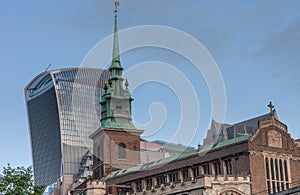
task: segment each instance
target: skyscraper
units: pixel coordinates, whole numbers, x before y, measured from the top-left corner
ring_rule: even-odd
[[[95,68],[70,68],[43,72],[35,77],[25,88],[25,94],[31,142],[34,174],[35,184],[49,185],[57,182],[59,178],[63,177],[65,184],[72,183],[73,176],[77,174],[79,169],[82,156],[88,151],[92,151],[92,141],[87,137],[100,127],[100,104],[104,83],[109,77],[109,71]]]

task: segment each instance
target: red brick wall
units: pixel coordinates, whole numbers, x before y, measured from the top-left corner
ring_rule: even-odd
[[[290,160],[291,177],[291,180],[292,186],[299,186],[300,184],[300,160],[296,160],[296,159],[294,160]]]
[[[244,177],[249,175],[250,173],[250,166],[249,155],[247,154],[243,154],[245,155],[240,155],[238,158],[237,164],[238,168],[237,173],[238,171],[238,176],[244,176]],[[236,168],[236,164],[234,159],[233,164],[233,170],[235,174]]]
[[[110,187],[108,189],[108,193],[112,195],[117,195],[118,193],[118,188],[115,186]]]
[[[103,148],[104,153],[105,171],[105,175],[111,173],[109,172],[114,171],[120,169],[128,168],[132,166],[140,164],[140,136],[137,134],[133,134],[123,131],[119,131],[105,130],[105,136]],[[119,159],[119,144],[123,142],[126,146],[126,159]]]
[[[250,161],[250,169],[251,181],[252,185],[251,186],[251,190],[253,194],[267,190],[267,188],[265,172],[264,158],[262,154],[251,154],[249,155]],[[262,193],[260,193],[260,195],[264,195],[268,193],[266,192]]]
[[[255,193],[267,190],[265,164],[265,160],[263,154],[269,156],[269,154],[278,155],[286,154],[287,156],[291,156],[296,159],[300,157],[300,151],[287,132],[275,126],[271,125],[271,126],[257,130],[256,134],[253,137],[249,144],[250,158],[250,164],[252,188],[252,193]],[[299,172],[300,168],[300,161],[290,160],[290,169],[292,182],[300,180],[300,176]],[[267,146],[269,145],[268,132],[275,131],[281,134],[282,145],[277,147]],[[266,192],[259,194],[267,194]]]

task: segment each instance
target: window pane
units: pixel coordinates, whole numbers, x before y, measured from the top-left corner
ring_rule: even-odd
[[[278,161],[279,160],[275,159],[275,168],[276,176],[276,180],[280,179],[279,178],[279,174],[278,165]]]
[[[267,179],[270,179],[269,166],[268,158],[266,158],[265,161],[266,171],[266,175]]]
[[[124,143],[120,143],[119,145],[119,149],[118,154],[119,159],[126,159],[126,145]]]
[[[275,178],[274,170],[274,166],[273,159],[270,160],[271,168],[272,180],[276,179]]]
[[[282,182],[283,181],[284,181],[283,175],[283,171],[282,160],[279,160],[280,176]]]
[[[285,178],[287,182],[288,180],[288,171],[287,162],[288,161],[284,160],[284,164],[285,174]]]

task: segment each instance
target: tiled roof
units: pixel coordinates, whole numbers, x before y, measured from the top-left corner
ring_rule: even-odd
[[[180,154],[176,156],[166,158],[151,162],[141,165],[136,166],[126,169],[120,170],[113,172],[107,176],[106,177],[105,179],[110,179],[116,177],[118,177],[129,173],[143,171],[148,169],[157,167],[171,162],[175,160],[178,160],[186,158],[203,153],[207,152],[213,149],[216,149],[224,147],[241,142],[247,140],[251,137],[251,133],[250,135],[242,136],[219,143],[215,145],[212,145],[204,146],[199,152],[195,151],[191,151],[183,152]]]
[[[106,177],[105,179],[109,179],[115,177],[130,173],[132,172],[143,171],[150,168],[154,168],[158,166],[159,166],[172,162],[172,161],[181,159],[198,154],[197,151],[193,150],[193,151],[182,152],[182,153],[176,156],[165,158],[155,161],[140,165],[136,166],[126,169],[120,170],[113,172],[107,176]]]
[[[219,148],[234,144],[247,140],[253,135],[251,134],[247,134],[249,135],[242,136],[232,139],[227,140],[219,143],[212,148],[213,149]]]

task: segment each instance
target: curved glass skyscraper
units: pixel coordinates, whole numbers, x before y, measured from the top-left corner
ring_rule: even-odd
[[[64,183],[67,184],[66,178],[73,179],[72,177],[78,173],[82,156],[88,151],[92,151],[92,140],[88,139],[92,133],[100,127],[100,102],[102,94],[102,89],[104,85],[104,80],[109,79],[109,71],[95,68],[69,68],[59,70],[47,71],[40,74],[33,79],[25,88],[25,94],[28,117],[31,142],[34,174],[35,184],[49,185],[58,181],[59,178],[64,177]]]

